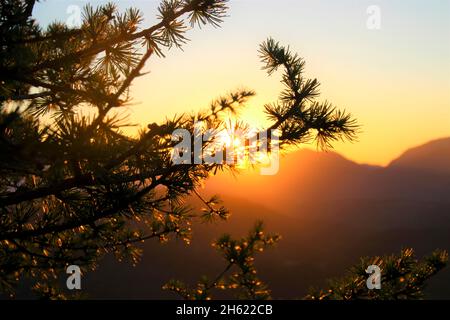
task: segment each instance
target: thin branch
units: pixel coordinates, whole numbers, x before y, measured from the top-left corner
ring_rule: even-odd
[[[205,291],[209,290],[217,286],[217,284],[231,268],[235,263],[229,263],[223,271],[217,276],[216,277],[212,283],[208,285],[205,289]]]
[[[135,68],[134,68],[123,82],[120,87],[117,91],[108,101],[107,106],[103,109],[101,109],[98,116],[91,126],[92,128],[96,128],[103,120],[107,113],[115,106],[119,105],[118,101],[120,97],[123,93],[130,85],[133,80],[138,76],[139,76],[140,72],[145,65],[146,61],[150,58],[154,51],[152,48],[148,48],[146,52],[143,56],[140,61]]]
[[[43,91],[45,92],[41,92],[32,94],[26,94],[16,95],[8,97],[4,97],[7,98],[8,98],[14,101],[25,100],[30,100],[47,96],[54,95],[54,92],[48,91]]]
[[[163,183],[167,175],[163,175],[158,179],[153,179],[150,185],[142,189],[134,195],[122,200],[112,207],[108,209],[99,212],[93,215],[86,217],[83,219],[74,219],[61,224],[38,228],[37,229],[3,233],[0,240],[4,240],[28,238],[50,233],[56,233],[76,228],[80,226],[92,223],[102,218],[106,218],[117,213],[118,212],[127,208],[130,204],[139,200],[159,185]]]

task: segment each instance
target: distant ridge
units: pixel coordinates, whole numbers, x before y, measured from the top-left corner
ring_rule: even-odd
[[[419,200],[423,201],[440,202],[447,198],[450,191],[450,138],[443,138],[405,151],[402,156],[393,161],[386,167],[362,165],[349,160],[334,152],[318,152],[307,149],[303,149],[287,154],[280,159],[279,172],[272,176],[261,176],[257,170],[244,172],[234,177],[226,173],[213,177],[207,181],[205,191],[212,194],[217,194],[252,200],[263,203],[265,207],[275,210],[281,205],[285,211],[293,212],[301,211],[300,206],[325,204],[331,201],[347,201],[351,199],[370,199],[379,203],[392,199],[401,199],[412,203]]]
[[[445,173],[450,174],[450,137],[438,139],[407,150],[399,157],[391,162],[388,167],[397,168],[419,169],[436,172],[437,173]]]

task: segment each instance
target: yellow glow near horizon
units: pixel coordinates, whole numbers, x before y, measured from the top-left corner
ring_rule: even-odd
[[[407,149],[441,137],[450,136],[450,2],[401,2],[379,1],[383,15],[382,30],[372,31],[365,27],[366,9],[370,2],[363,0],[357,3],[347,0],[338,3],[327,1],[272,1],[260,0],[257,11],[253,1],[231,1],[230,17],[226,19],[221,29],[206,28],[189,33],[192,41],[184,46],[184,51],[171,50],[165,59],[154,58],[148,65],[149,75],[139,78],[132,91],[136,103],[130,107],[131,121],[144,125],[184,112],[189,112],[208,107],[210,101],[237,88],[242,87],[255,90],[257,94],[240,114],[242,119],[254,127],[264,127],[267,123],[263,110],[264,103],[275,102],[281,89],[279,73],[269,77],[262,71],[257,52],[258,46],[269,35],[300,54],[306,61],[305,77],[318,79],[321,84],[320,101],[326,100],[352,113],[362,127],[356,142],[334,142],[335,151],[356,162],[385,165]],[[315,148],[313,144],[307,146]]]

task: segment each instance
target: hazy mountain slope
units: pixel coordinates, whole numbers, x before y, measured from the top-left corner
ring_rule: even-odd
[[[258,256],[256,261],[261,278],[269,284],[275,297],[293,298],[303,296],[310,286],[325,287],[327,278],[344,275],[346,268],[357,262],[360,256],[395,253],[404,247],[414,247],[420,256],[438,248],[450,249],[450,229],[448,224],[435,227],[411,227],[399,226],[386,229],[380,228],[377,223],[368,219],[362,228],[340,218],[340,212],[328,220],[316,221],[306,220],[293,216],[285,216],[256,204],[240,199],[227,198],[226,203],[234,213],[227,222],[194,225],[194,236],[191,246],[186,246],[180,241],[175,241],[162,245],[155,241],[145,243],[142,262],[135,267],[125,263],[118,263],[110,257],[103,262],[97,271],[88,275],[84,282],[84,288],[94,298],[134,298],[145,299],[176,298],[176,295],[161,291],[161,286],[168,280],[174,278],[184,280],[192,284],[203,275],[213,277],[224,267],[224,263],[209,243],[224,233],[230,233],[236,236],[245,235],[256,220],[264,220],[267,232],[281,233],[282,238],[278,245]],[[429,289],[431,295],[438,298],[450,297],[450,269],[446,269]],[[314,212],[312,207],[309,215],[314,216]]]
[[[428,171],[424,169],[415,169],[398,165],[385,168],[356,164],[334,153],[321,153],[308,150],[301,150],[281,158],[280,169],[277,175],[271,176],[262,176],[256,171],[244,173],[235,177],[225,174],[214,177],[207,182],[205,190],[208,194],[218,193],[225,196],[237,197],[263,203],[266,207],[289,214],[304,215],[307,208],[313,207],[322,208],[330,207],[331,210],[337,210],[340,203],[362,202],[377,206],[387,203],[393,204],[396,209],[399,203],[404,203],[408,208],[412,202],[423,202],[423,206],[432,206],[436,203],[449,203],[450,175]],[[450,157],[446,165],[450,168]],[[322,210],[319,214],[326,214],[326,210]]]
[[[246,233],[256,220],[264,220],[268,231],[280,233],[283,237],[278,246],[257,258],[261,277],[269,283],[275,297],[293,298],[303,296],[310,285],[325,286],[327,278],[342,275],[347,267],[356,262],[360,256],[394,253],[407,246],[415,247],[420,256],[437,248],[450,250],[450,176],[444,173],[450,165],[450,161],[444,150],[442,157],[449,160],[441,162],[440,173],[427,168],[439,166],[426,163],[435,163],[439,149],[431,152],[428,144],[414,149],[413,153],[421,154],[420,160],[410,160],[409,151],[394,164],[384,168],[356,164],[334,153],[320,153],[304,150],[288,155],[281,160],[279,175],[273,176],[261,176],[257,173],[245,173],[236,177],[222,175],[212,178],[201,192],[205,194],[220,194],[233,215],[227,222],[195,225],[192,245],[187,247],[178,241],[163,245],[153,242],[146,243],[142,263],[133,268],[126,264],[119,264],[108,258],[95,273],[88,275],[85,288],[93,297],[112,298],[152,298],[175,297],[160,290],[161,285],[171,278],[184,279],[191,283],[203,274],[214,276],[224,266],[220,258],[210,245],[211,241],[226,232],[237,235]],[[429,291],[431,298],[450,298],[450,268],[447,268],[432,281]],[[406,165],[415,162],[418,166]]]
[[[450,174],[450,137],[432,141],[420,146],[410,149],[405,152],[398,158],[392,161],[388,166],[396,168],[399,167],[404,168],[421,169],[438,173],[443,173]]]
[[[374,168],[360,166],[333,152],[323,153],[305,149],[281,157],[279,171],[276,175],[270,176],[260,175],[258,170],[244,171],[235,177],[225,173],[212,178],[207,182],[205,190],[208,192],[250,199],[256,202],[261,201],[268,207],[279,210],[280,203],[284,209],[292,210],[313,199],[339,199],[349,197],[349,190],[358,190],[360,184],[364,183]]]

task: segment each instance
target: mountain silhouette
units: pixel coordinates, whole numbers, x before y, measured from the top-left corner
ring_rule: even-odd
[[[389,167],[400,167],[405,168],[420,169],[439,173],[450,174],[450,137],[432,141],[420,146],[410,149],[405,152],[398,158],[392,161],[389,165]]]
[[[156,242],[145,242],[142,262],[133,268],[126,264],[119,264],[109,257],[101,264],[99,270],[87,276],[85,290],[95,298],[175,298],[172,294],[160,291],[161,285],[172,278],[181,279],[193,284],[203,273],[212,277],[224,268],[221,259],[209,244],[225,232],[238,236],[245,235],[256,219],[265,221],[267,231],[282,234],[282,239],[278,246],[257,257],[257,264],[261,278],[267,282],[276,298],[295,298],[303,296],[310,286],[326,287],[326,278],[343,275],[347,267],[357,262],[359,257],[395,253],[405,247],[414,247],[419,255],[427,254],[437,248],[450,250],[450,138],[433,141],[409,150],[385,167],[362,165],[349,160],[333,152],[318,152],[304,149],[285,155],[281,160],[279,174],[272,176],[261,176],[257,170],[243,172],[235,176],[225,173],[212,177],[201,192],[206,195],[219,194],[233,214],[227,222],[193,225],[194,235],[191,246],[174,241],[162,246]],[[433,278],[427,290],[428,298],[450,298],[450,267],[446,269]],[[189,203],[198,209],[201,203],[190,198]]]
[[[410,216],[414,216],[416,207],[409,208],[411,203],[426,202],[430,205],[438,203],[447,203],[450,186],[450,176],[446,173],[450,168],[450,154],[444,150],[443,155],[439,161],[443,166],[432,165],[427,163],[436,163],[437,154],[427,151],[430,145],[435,149],[433,143],[413,149],[415,153],[423,155],[416,162],[408,160],[409,151],[386,167],[382,167],[357,164],[333,152],[317,152],[309,150],[300,150],[282,157],[278,174],[271,176],[261,176],[257,170],[244,173],[235,177],[227,174],[215,177],[208,181],[205,190],[212,193],[218,193],[225,197],[243,198],[262,203],[268,208],[278,211],[282,210],[290,214],[303,215],[311,206],[320,208],[318,215],[324,215],[331,210],[330,214],[336,214],[341,205],[347,204],[356,206],[360,203],[366,204],[372,208],[364,209],[365,214],[357,214],[354,209],[346,208],[346,219],[354,219],[358,220],[361,216],[365,218],[369,216],[373,206],[377,206],[381,203],[391,202],[385,209],[396,211],[399,205],[404,205],[406,210],[410,210]],[[442,139],[448,143],[440,143],[448,148],[450,144],[450,139]],[[422,219],[429,219],[426,214],[417,213]],[[431,218],[428,223],[435,223]],[[323,208],[329,204],[331,208]],[[306,214],[311,218],[310,213]]]

